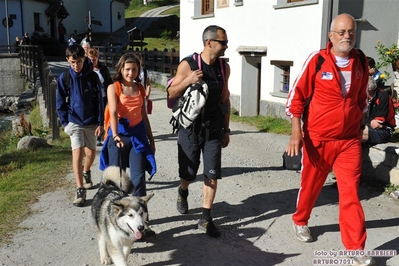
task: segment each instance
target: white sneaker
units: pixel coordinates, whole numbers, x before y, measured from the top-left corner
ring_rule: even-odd
[[[353,262],[352,266],[377,266],[377,265],[375,261],[372,257],[367,256],[363,256],[361,257],[351,257],[352,260],[353,258]]]
[[[304,242],[313,242],[313,238],[312,238],[310,230],[307,225],[302,226],[294,224],[293,222],[293,227],[295,231],[296,237],[299,241]]]

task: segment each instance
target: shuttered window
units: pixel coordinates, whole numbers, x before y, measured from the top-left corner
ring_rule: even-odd
[[[209,14],[213,14],[214,12],[214,0],[202,0],[202,15]]]

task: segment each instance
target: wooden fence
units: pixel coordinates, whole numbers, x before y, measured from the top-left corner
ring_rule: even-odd
[[[177,68],[180,61],[179,52],[173,49],[169,52],[167,48],[162,51],[155,49],[151,51],[146,50],[142,51],[136,50],[137,51],[129,50],[123,50],[122,48],[109,46],[92,46],[100,51],[99,52],[100,61],[108,66],[114,67],[117,63],[122,54],[129,53],[135,53],[137,52],[141,54],[145,63],[145,68],[152,71],[170,74],[172,76],[176,75]]]
[[[49,65],[44,55],[41,47],[36,45],[23,45],[19,46],[19,51],[15,51],[15,49],[13,45],[8,46],[3,44],[0,48],[0,53],[13,53],[18,52],[20,57],[21,77],[25,78],[36,86],[36,83],[39,79],[42,89],[44,105],[46,111],[48,124],[52,132],[53,139],[57,139],[60,137],[59,132],[59,126],[55,103],[56,101],[56,81],[54,76],[51,72]]]
[[[60,128],[59,122],[56,110],[56,81],[55,77],[52,73],[46,58],[44,55],[41,47],[36,45],[23,45],[19,46],[19,51],[16,51],[14,45],[0,45],[0,53],[13,53],[18,52],[20,56],[21,72],[21,76],[36,85],[37,80],[39,79],[41,84],[44,102],[47,115],[47,121],[49,121],[49,126],[52,132],[53,139],[58,139],[60,136],[59,128]],[[124,50],[117,47],[93,46],[99,50],[99,60],[109,66],[114,67],[123,53],[140,52],[144,60],[146,69],[158,72],[166,73],[174,76],[180,61],[178,52],[172,48],[171,52],[166,49],[162,51],[155,49],[152,51],[145,50],[141,51]]]

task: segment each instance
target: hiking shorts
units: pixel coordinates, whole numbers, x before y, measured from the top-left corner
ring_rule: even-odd
[[[70,136],[72,150],[83,147],[86,147],[92,150],[96,150],[96,142],[97,138],[95,135],[96,125],[89,125],[83,126],[70,122],[69,122],[67,126],[64,128],[64,132],[68,135]]]
[[[368,139],[366,142],[366,143],[371,144],[377,144],[386,143],[390,140],[393,135],[393,129],[392,129],[389,127],[385,127],[378,129],[373,129],[371,126],[367,125],[368,129]]]
[[[179,173],[179,177],[187,181],[194,181],[196,177],[199,168],[201,151],[203,156],[203,172],[204,176],[210,179],[221,179],[221,153],[223,132],[211,135],[208,140],[203,137],[196,134],[190,129],[181,128],[178,132],[178,151]]]

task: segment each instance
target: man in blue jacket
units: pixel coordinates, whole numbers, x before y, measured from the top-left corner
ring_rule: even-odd
[[[90,168],[94,161],[96,152],[96,137],[101,135],[103,131],[104,119],[104,111],[103,100],[101,89],[101,83],[93,69],[92,63],[86,58],[84,49],[79,45],[72,45],[67,47],[66,52],[66,58],[70,66],[67,71],[61,74],[57,81],[56,107],[58,116],[66,134],[70,136],[71,141],[72,153],[73,169],[77,186],[77,193],[72,205],[80,207],[84,204],[86,197],[86,189],[93,186],[91,179]],[[85,163],[82,162],[85,155]]]

